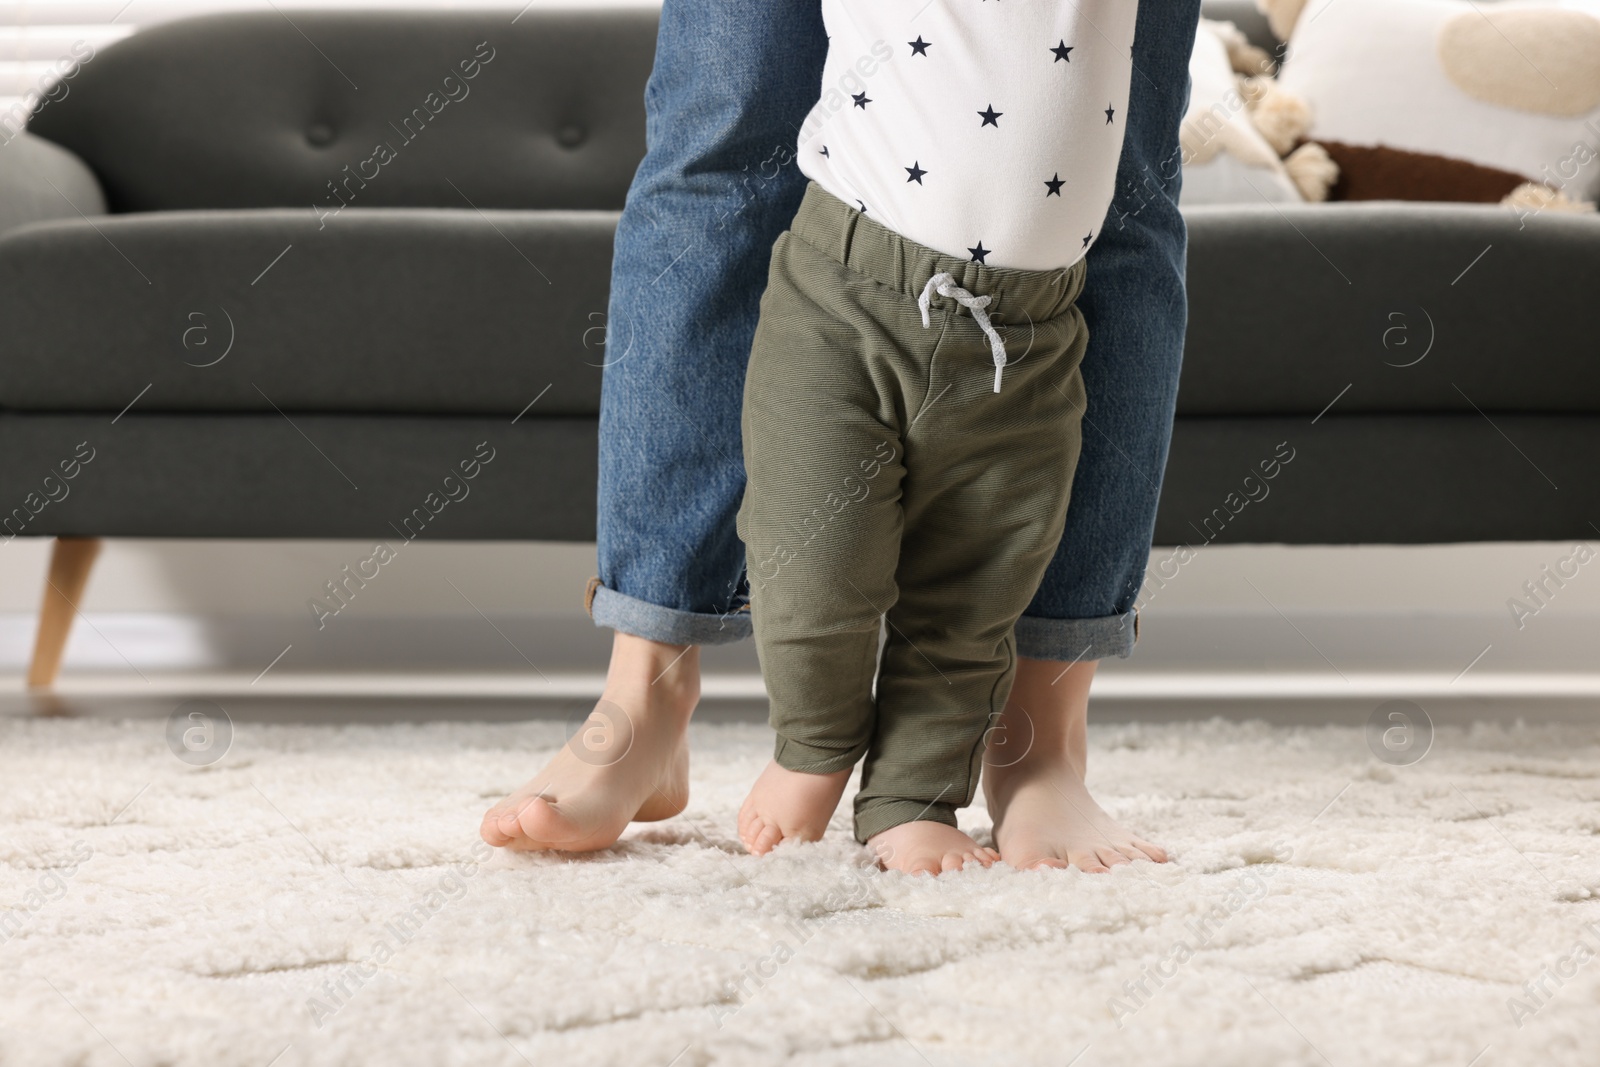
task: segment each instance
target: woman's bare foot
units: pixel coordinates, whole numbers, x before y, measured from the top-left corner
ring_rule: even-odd
[[[674,646],[616,633],[605,691],[590,716],[540,773],[486,813],[479,832],[488,844],[519,850],[595,851],[613,845],[630,821],[655,821],[679,814],[689,801],[687,726],[699,696],[699,648]]]
[[[961,870],[969,862],[986,868],[1001,859],[1001,854],[979,845],[968,835],[956,828],[942,823],[919,820],[898,825],[871,837],[866,844],[875,852],[882,867],[911,874],[938,874]]]
[[[851,769],[824,774],[812,774],[787,770],[772,760],[763,771],[742,804],[738,817],[738,832],[741,841],[753,855],[765,855],[782,840],[818,841],[823,836],[849,780]]]
[[[1085,784],[1088,691],[1097,663],[1075,663],[1064,671],[1058,662],[1020,659],[1014,686],[998,725],[991,730],[981,779],[994,825],[994,838],[1003,860],[1016,869],[1073,866],[1096,873],[1138,859],[1167,862],[1166,850],[1131,833],[1108,815],[1091,796]]]

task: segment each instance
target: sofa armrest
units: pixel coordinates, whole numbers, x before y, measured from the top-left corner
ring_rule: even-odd
[[[30,222],[103,214],[107,211],[106,202],[98,180],[85,162],[73,152],[44,139],[23,131],[0,144],[0,234]]]

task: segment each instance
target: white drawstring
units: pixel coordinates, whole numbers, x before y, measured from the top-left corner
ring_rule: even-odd
[[[994,392],[999,393],[1002,372],[1007,362],[1007,354],[1000,336],[993,327],[985,309],[992,299],[989,295],[975,296],[967,290],[955,285],[953,275],[947,272],[941,272],[929,278],[918,301],[922,322],[925,328],[930,326],[930,314],[931,296],[933,291],[955,300],[970,310],[975,321],[990,342],[995,369]]]

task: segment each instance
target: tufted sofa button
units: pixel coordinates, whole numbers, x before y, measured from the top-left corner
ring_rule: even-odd
[[[326,146],[334,140],[334,131],[330,125],[321,122],[311,125],[305,132],[306,139],[312,146]]]
[[[558,142],[563,146],[570,149],[575,148],[586,139],[586,131],[582,126],[575,123],[568,123],[559,129],[556,136]]]

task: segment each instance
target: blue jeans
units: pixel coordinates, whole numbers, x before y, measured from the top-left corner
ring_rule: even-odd
[[[772,244],[793,218],[806,184],[793,159],[798,129],[818,97],[827,43],[818,0],[664,0],[655,65],[646,90],[648,150],[630,189],[616,238],[600,422],[598,539],[599,573],[589,606],[595,624],[674,645],[728,643],[751,635],[747,591],[735,517],[745,487],[739,423],[745,371]],[[1088,261],[1088,285],[1079,302],[1089,327],[1083,443],[1062,541],[1034,599],[1015,629],[1019,656],[1062,661],[1128,656],[1137,638],[1136,599],[1144,577],[1172,425],[1186,319],[1184,223],[1177,208],[1180,181],[1178,129],[1188,103],[1188,64],[1199,15],[1199,0],[1144,0],[1138,14],[1128,126],[1114,202]]]

